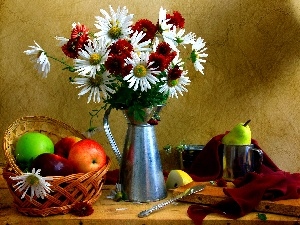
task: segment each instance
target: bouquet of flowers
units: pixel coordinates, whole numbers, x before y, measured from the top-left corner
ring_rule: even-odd
[[[60,49],[70,61],[58,59],[45,50],[36,43],[23,53],[32,56],[31,59],[39,73],[46,78],[50,70],[50,59],[59,62],[68,70],[74,74],[68,81],[80,88],[79,97],[88,94],[87,102],[93,101],[97,103],[104,102],[100,110],[109,107],[117,109],[126,109],[136,119],[140,121],[143,117],[143,109],[165,104],[168,98],[177,97],[188,91],[186,87],[191,82],[188,76],[188,72],[185,68],[185,63],[180,57],[180,47],[191,46],[189,59],[194,66],[195,70],[203,74],[205,60],[207,56],[205,42],[201,37],[197,38],[193,32],[186,33],[184,28],[185,20],[177,10],[170,14],[164,9],[160,8],[158,20],[155,24],[147,19],[141,19],[134,23],[133,14],[129,14],[126,7],[118,7],[116,11],[110,6],[109,13],[100,8],[101,16],[96,16],[96,32],[91,32],[87,26],[79,23],[73,23],[70,38],[55,37],[59,42]]]

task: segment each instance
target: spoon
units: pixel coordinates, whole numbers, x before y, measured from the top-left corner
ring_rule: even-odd
[[[170,204],[171,203],[184,197],[200,191],[204,190],[205,186],[206,185],[199,185],[192,187],[188,189],[182,193],[168,200],[158,204],[146,210],[142,211],[138,214],[138,217],[142,218],[147,216],[156,211]]]

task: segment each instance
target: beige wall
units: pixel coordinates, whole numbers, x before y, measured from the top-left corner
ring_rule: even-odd
[[[77,99],[78,90],[67,82],[68,73],[61,71],[61,65],[52,64],[51,72],[47,79],[41,79],[37,74],[27,56],[22,53],[35,39],[42,47],[58,55],[55,36],[68,36],[72,22],[80,22],[93,28],[95,15],[100,15],[99,8],[107,10],[110,3],[114,7],[126,5],[137,20],[144,17],[153,21],[157,19],[160,6],[172,10],[179,10],[186,19],[186,29],[206,39],[209,57],[205,67],[205,77],[190,71],[191,84],[187,94],[177,100],[173,98],[161,113],[162,120],[157,129],[160,150],[167,144],[175,145],[184,140],[188,143],[205,144],[210,138],[231,128],[237,123],[250,119],[253,136],[279,167],[290,172],[300,171],[300,112],[299,102],[300,94],[300,3],[296,0],[232,0],[228,1],[212,0],[180,0],[170,1],[166,0],[130,1],[121,0],[117,1],[95,0],[76,1],[66,0],[2,0],[0,7],[0,38],[1,42],[0,67],[1,84],[0,99],[0,130],[1,140],[8,125],[18,118],[27,115],[46,115],[63,121],[82,131],[86,129],[89,121],[88,112],[96,105],[86,103],[86,98]],[[120,111],[114,111],[111,116],[111,125],[117,141],[122,146],[126,125]],[[162,152],[164,168],[174,168],[176,157],[167,156]],[[96,137],[106,148],[108,153],[113,157],[103,131]],[[0,161],[4,161],[3,153],[1,152]],[[117,167],[115,160],[112,169]]]

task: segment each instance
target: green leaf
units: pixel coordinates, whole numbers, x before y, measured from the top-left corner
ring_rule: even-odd
[[[262,213],[258,213],[257,215],[260,220],[265,221],[267,220],[267,218],[266,214]]]

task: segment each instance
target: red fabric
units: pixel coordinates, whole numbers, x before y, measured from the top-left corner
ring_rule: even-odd
[[[108,185],[116,185],[114,184],[119,183],[119,169],[114,169],[116,170],[108,171],[107,171],[105,179],[105,184]]]
[[[280,170],[264,151],[262,167],[259,173],[249,173],[243,177],[237,178],[233,183],[235,184],[235,188],[224,188],[223,191],[229,198],[211,206],[191,205],[187,212],[196,225],[200,225],[207,214],[214,212],[222,214],[230,218],[236,219],[252,211],[259,203],[263,199],[277,201],[275,200],[293,199],[300,198],[300,173],[295,173],[293,174]],[[222,170],[219,156],[219,152],[222,148],[221,140],[225,134],[221,134],[211,139],[200,152],[188,171],[193,180],[198,182],[216,180],[222,177]],[[119,170],[108,171],[106,175],[106,184],[115,184],[118,182]],[[256,140],[252,139],[252,143],[257,148],[261,149]],[[165,179],[169,173],[164,172]]]
[[[218,212],[228,216],[231,218],[238,218],[252,211],[259,203],[263,199],[273,200],[294,199],[300,198],[300,173],[295,173],[293,174],[280,170],[264,151],[262,167],[259,173],[249,173],[243,177],[237,178],[233,183],[235,184],[235,188],[224,188],[223,191],[229,198],[209,207],[206,207],[198,205],[191,205],[188,210],[188,214],[195,224],[201,224],[206,215],[212,212]],[[222,172],[219,155],[219,151],[222,145],[221,142],[224,133],[211,139],[196,158],[188,172],[195,181],[208,181],[218,179],[222,177]],[[252,143],[258,148],[261,149],[256,141],[252,139]]]
[[[224,135],[225,134],[223,134],[216,136],[209,141],[204,147],[202,151],[197,155],[197,157],[192,164],[189,170],[187,171],[195,181],[201,182],[202,181],[209,181],[218,179],[222,177],[222,170],[219,157],[219,153],[222,149],[222,145],[221,141]],[[274,171],[278,171],[280,170],[275,164],[268,156],[264,151],[263,160],[263,164],[261,168],[261,173],[268,173]],[[258,144],[256,140],[252,139],[252,144],[257,148],[261,149]]]

